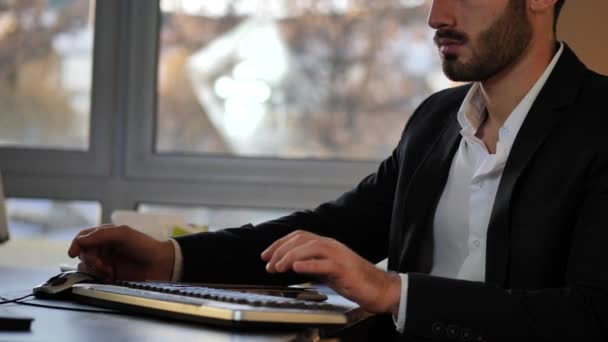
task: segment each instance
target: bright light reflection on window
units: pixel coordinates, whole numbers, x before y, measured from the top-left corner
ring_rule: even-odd
[[[334,159],[382,159],[393,149],[409,116],[429,94],[452,85],[442,74],[439,58],[426,19],[431,6],[431,0],[377,0],[370,2],[347,0],[239,0],[189,3],[167,0],[162,2],[159,60],[157,146],[158,153],[188,152],[246,157],[260,157]]]

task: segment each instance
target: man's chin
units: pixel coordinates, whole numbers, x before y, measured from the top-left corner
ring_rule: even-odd
[[[446,77],[452,81],[457,82],[473,82],[478,80],[474,77],[470,77],[472,76],[465,70],[466,68],[460,63],[456,60],[452,61],[443,60],[443,71]]]
[[[445,63],[449,63],[458,62],[459,56],[458,54],[443,54],[442,57],[442,61]]]

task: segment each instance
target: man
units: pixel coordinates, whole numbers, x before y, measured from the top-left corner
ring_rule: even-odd
[[[103,226],[82,231],[69,248],[69,256],[81,256],[80,269],[111,279],[178,279],[186,281],[292,283],[313,275],[369,311],[393,315],[398,336],[419,336],[433,340],[496,341],[605,341],[608,335],[608,274],[604,266],[608,256],[608,137],[604,130],[608,123],[603,97],[608,93],[608,79],[587,69],[567,46],[555,40],[555,23],[564,0],[434,0],[429,18],[447,75],[454,80],[474,83],[435,94],[422,103],[410,120],[394,153],[380,164],[377,172],[364,179],[355,189],[311,211],[300,212],[264,224],[158,242],[127,227]],[[390,273],[379,270],[371,264],[388,256]]]

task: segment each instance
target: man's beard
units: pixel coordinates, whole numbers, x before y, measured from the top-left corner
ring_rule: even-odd
[[[445,55],[443,61],[443,71],[450,80],[465,82],[486,80],[497,74],[516,62],[521,57],[531,41],[532,35],[532,29],[526,13],[525,1],[517,0],[509,0],[507,8],[501,16],[495,20],[491,26],[480,34],[476,42],[477,47],[473,47],[471,60],[465,63],[458,60],[458,55]],[[444,38],[455,39],[465,44],[469,39],[465,34],[448,29],[437,31],[435,39]]]

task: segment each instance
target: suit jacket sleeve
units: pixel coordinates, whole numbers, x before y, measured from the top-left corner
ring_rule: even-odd
[[[573,230],[571,249],[563,252],[568,254],[565,287],[534,290],[507,290],[491,284],[441,278],[420,274],[410,274],[407,316],[405,333],[440,341],[456,340],[468,335],[473,341],[608,341],[608,273],[605,268],[608,252],[608,154],[605,147],[601,153],[590,168],[584,201],[580,205],[577,222]]]
[[[255,226],[250,225],[209,233],[196,234],[175,239],[180,243],[184,259],[184,281],[226,282],[241,283],[291,283],[304,280],[293,275],[269,275],[265,270],[265,264],[260,257],[261,252],[279,238],[297,230],[305,230],[341,241],[367,259],[376,263],[386,257],[389,226],[397,172],[396,160],[398,151],[382,162],[377,172],[364,178],[356,188],[344,194],[336,200],[325,203],[313,210],[303,211]]]
[[[175,239],[180,245],[184,258],[183,281],[280,284],[296,283],[310,280],[294,274],[270,275],[265,271],[265,264],[260,257],[261,252],[278,239],[296,230],[305,230],[340,241],[371,262],[379,262],[387,256],[390,225],[402,151],[400,147],[408,128],[422,110],[428,98],[419,107],[409,120],[400,143],[389,157],[381,162],[376,172],[366,177],[352,190],[344,194],[336,200],[325,203],[313,210],[301,211],[257,226],[247,225],[212,233],[196,234]]]

